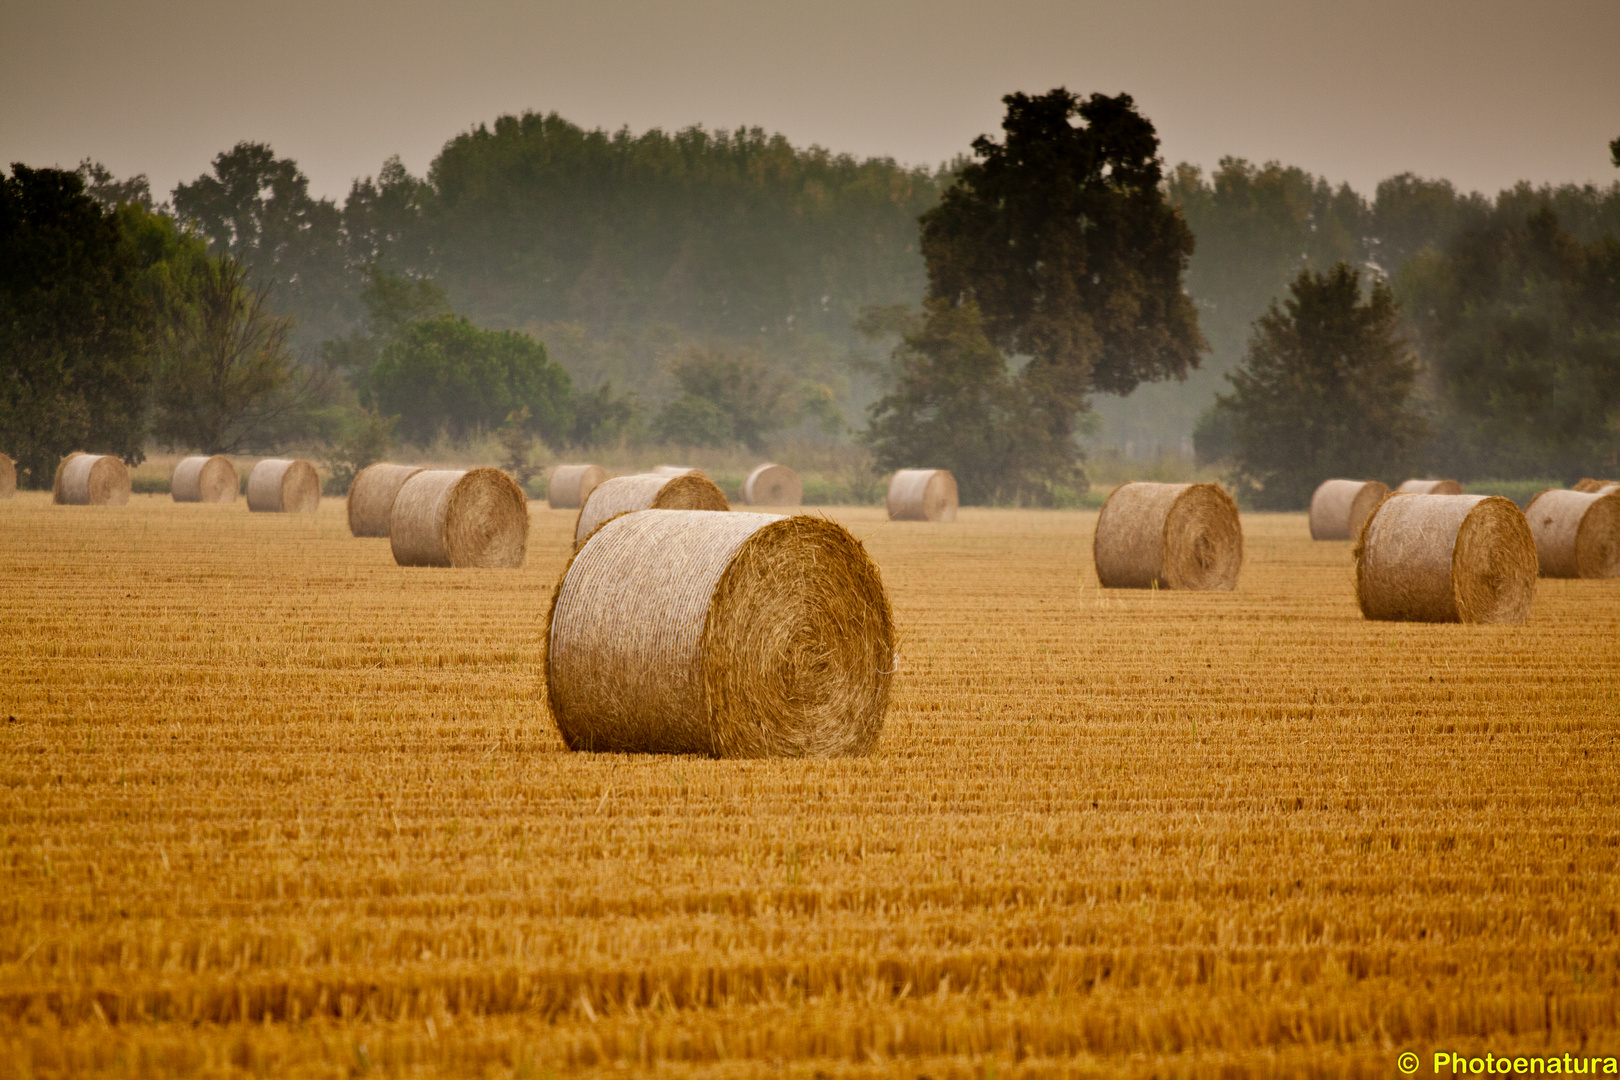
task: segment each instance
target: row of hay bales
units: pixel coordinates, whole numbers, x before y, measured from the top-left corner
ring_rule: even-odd
[[[743,504],[755,506],[788,507],[802,505],[803,487],[799,475],[792,469],[776,463],[764,463],[752,469],[742,483],[741,496]],[[593,464],[557,466],[547,484],[547,501],[552,509],[580,509],[597,486],[610,478],[602,467]],[[673,477],[698,473],[695,469],[679,466],[659,465],[646,474]]]

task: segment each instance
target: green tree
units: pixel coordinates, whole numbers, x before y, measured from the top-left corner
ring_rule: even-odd
[[[59,458],[75,449],[116,454],[133,464],[142,460],[151,372],[150,351],[155,328],[155,310],[143,283],[142,254],[124,231],[117,212],[106,210],[85,192],[83,181],[72,172],[13,164],[10,178],[0,174],[0,447],[17,460],[30,487],[49,486]]]
[[[792,384],[788,379],[773,373],[765,360],[752,350],[689,349],[669,367],[681,394],[660,413],[655,432],[666,441],[696,446],[720,446],[741,442],[757,453],[765,448],[765,437],[797,418],[790,395]]]
[[[352,382],[363,395],[366,391],[366,381],[385,347],[397,340],[410,323],[452,313],[445,291],[431,280],[389,274],[374,262],[364,272],[365,284],[360,291],[360,299],[368,315],[364,331],[328,340],[322,344],[322,354],[327,363]]]
[[[418,443],[430,442],[441,430],[459,440],[476,431],[494,431],[512,411],[528,406],[535,432],[549,442],[561,443],[571,429],[569,375],[548,360],[544,345],[522,332],[482,330],[464,318],[447,314],[410,323],[383,351],[368,380],[379,410],[400,417],[401,436]]]
[[[1084,485],[1072,441],[1030,421],[1033,390],[1026,380],[1010,373],[1005,358],[988,337],[976,303],[953,305],[936,299],[927,303],[923,315],[906,318],[899,326],[903,335],[892,356],[892,390],[871,407],[871,422],[862,436],[882,469],[947,467],[956,479],[962,499],[971,504],[1001,502],[1051,504],[1056,484]],[[895,312],[873,312],[865,324],[869,332],[895,328]]]
[[[1234,393],[1218,398],[1216,408],[1229,411],[1235,449],[1233,481],[1249,504],[1265,509],[1303,508],[1320,481],[1335,476],[1397,478],[1411,473],[1427,435],[1425,422],[1410,404],[1418,369],[1398,333],[1398,307],[1387,285],[1376,279],[1363,301],[1360,274],[1343,262],[1325,273],[1304,270],[1289,287],[1289,298],[1257,320],[1245,362],[1229,377]]]

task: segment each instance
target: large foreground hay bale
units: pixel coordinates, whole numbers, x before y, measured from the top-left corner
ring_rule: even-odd
[[[1551,490],[1538,493],[1524,511],[1534,540],[1541,576],[1555,578],[1620,578],[1620,489],[1604,493],[1602,489],[1592,492]]]
[[[1336,540],[1355,539],[1369,515],[1389,493],[1387,486],[1378,481],[1330,479],[1322,483],[1313,494],[1308,517],[1312,540]]]
[[[596,464],[558,466],[552,473],[547,485],[547,502],[552,509],[579,509],[595,488],[608,478],[605,470]]]
[[[239,495],[240,481],[238,471],[232,462],[222,455],[188,456],[177,464],[171,476],[171,494],[174,502],[232,503]]]
[[[891,479],[886,502],[888,515],[891,519],[939,522],[954,522],[958,506],[958,494],[956,482],[950,471],[930,469],[898,470]]]
[[[1111,588],[1166,588],[1192,590],[1229,590],[1235,587],[1243,560],[1243,540],[1239,510],[1229,495],[1216,484],[1174,484],[1137,482],[1120,485],[1107,497],[1098,518],[1093,546],[1094,562],[1100,585]]]
[[[639,474],[608,479],[594,489],[585,502],[576,521],[575,546],[577,551],[599,526],[620,514],[649,509],[727,511],[731,508],[725,495],[713,482],[699,473],[692,472],[679,475]]]
[[[353,537],[389,537],[391,515],[395,500],[406,481],[424,470],[420,467],[378,462],[361,470],[351,484],[346,501],[347,520]]]
[[[246,491],[248,510],[255,512],[316,512],[320,499],[320,482],[318,472],[313,464],[303,459],[270,459],[260,460],[250,472]]]
[[[826,757],[867,754],[880,734],[895,665],[893,618],[877,568],[856,539],[834,522],[807,516],[652,510],[615,517],[593,534],[563,572],[548,617],[546,669],[549,709],[566,743],[576,751],[703,753],[718,757]]]
[[[741,491],[742,501],[749,505],[789,507],[801,505],[803,498],[803,488],[801,479],[795,471],[783,465],[768,463],[755,467],[744,480]]]
[[[1498,496],[1393,494],[1383,501],[1366,524],[1355,549],[1357,600],[1365,618],[1380,620],[1520,624],[1527,619],[1533,598],[1537,573],[1536,546],[1523,513],[1509,500]]]
[[[468,470],[435,470],[418,472],[405,482],[393,503],[389,531],[393,554],[399,566],[518,568],[524,563],[529,524],[526,493],[511,476],[493,467]]]
[[[1401,484],[1396,490],[1398,493],[1457,495],[1465,493],[1459,482],[1449,479],[1430,480],[1410,479]]]
[[[122,506],[128,502],[131,492],[131,481],[128,469],[122,460],[113,456],[72,452],[59,465],[53,481],[53,501],[58,504],[69,505]]]
[[[11,498],[15,493],[17,485],[15,464],[14,460],[4,453],[0,453],[0,498]]]

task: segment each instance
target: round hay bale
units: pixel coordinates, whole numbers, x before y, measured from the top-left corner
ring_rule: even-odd
[[[547,702],[567,746],[586,751],[692,753],[727,758],[851,756],[869,753],[880,735],[895,666],[894,619],[876,566],[856,539],[834,522],[808,516],[652,510],[618,516],[597,530],[569,563],[555,591],[547,621]]]
[[[356,476],[347,494],[346,509],[351,535],[355,537],[387,537],[390,533],[390,517],[395,500],[402,486],[413,476],[423,471],[420,467],[377,462],[361,470]]]
[[[741,495],[744,503],[751,505],[774,506],[798,506],[802,503],[803,491],[802,481],[796,472],[788,467],[772,463],[756,466],[747,476],[742,484]]]
[[[1368,516],[1390,492],[1387,486],[1378,481],[1366,481],[1331,479],[1322,483],[1313,494],[1308,517],[1312,540],[1343,540],[1356,538]]]
[[[13,497],[17,487],[15,461],[4,453],[0,453],[0,499]]]
[[[955,479],[948,470],[917,469],[898,470],[892,477],[887,496],[887,509],[890,519],[938,522],[954,522],[958,506],[958,493]]]
[[[1448,479],[1430,480],[1408,479],[1395,490],[1399,493],[1457,495],[1464,493],[1462,486],[1457,481]]]
[[[653,475],[673,477],[696,473],[700,471],[694,468],[668,465],[657,465],[651,471]]]
[[[1375,620],[1520,624],[1526,621],[1533,600],[1537,571],[1536,546],[1523,513],[1509,500],[1498,496],[1393,494],[1384,500],[1367,521],[1355,550],[1357,599],[1364,617]]]
[[[128,469],[122,460],[113,456],[72,452],[59,465],[53,481],[53,501],[58,504],[69,505],[122,506],[128,503],[131,492],[131,481]]]
[[[607,479],[606,471],[597,465],[559,465],[552,473],[547,485],[547,502],[552,509],[576,509],[581,508],[593,489]]]
[[[303,459],[278,459],[270,458],[259,461],[250,472],[246,493],[248,509],[254,512],[316,512],[320,499],[320,482],[318,472],[313,464]]]
[[[1570,490],[1580,493],[1600,493],[1606,488],[1615,488],[1620,487],[1620,481],[1583,478]]]
[[[519,568],[524,562],[529,524],[526,495],[516,481],[504,471],[488,467],[469,470],[421,470],[405,481],[392,504],[389,531],[393,555],[401,566]]]
[[[239,495],[240,479],[236,467],[229,459],[221,455],[207,456],[190,456],[182,459],[176,466],[171,477],[171,494],[174,502],[232,503]]]
[[[729,511],[730,507],[725,495],[712,481],[697,472],[680,475],[638,474],[608,479],[594,489],[586,500],[576,521],[575,550],[579,549],[596,529],[609,520],[624,513],[649,509]]]
[[[1539,493],[1526,508],[1525,514],[1534,541],[1541,576],[1553,578],[1620,578],[1620,489],[1606,493],[1550,490]]]
[[[1094,563],[1100,585],[1109,588],[1168,588],[1186,590],[1232,590],[1236,585],[1243,559],[1242,527],[1237,505],[1217,484],[1175,484],[1138,482],[1121,485],[1110,494],[1099,513],[1093,545]]]

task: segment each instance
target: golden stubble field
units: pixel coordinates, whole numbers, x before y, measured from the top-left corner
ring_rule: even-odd
[[[1310,543],[1303,515],[1246,516],[1247,562],[1236,594],[1100,591],[1089,562],[1094,514],[965,510],[955,526],[885,523],[877,510],[833,509],[880,562],[903,633],[899,690],[876,756],[828,762],[726,762],[568,754],[542,711],[541,617],[567,552],[573,514],[538,507],[523,571],[397,569],[385,541],[348,538],[339,499],[307,518],[136,496],[125,509],[65,508],[23,493],[0,510],[0,1077],[107,1075],[558,1075],[601,1066],[679,1076],[1390,1076],[1401,1050],[1620,1053],[1620,582],[1543,581],[1527,628],[1366,624],[1354,607],[1349,543]]]

